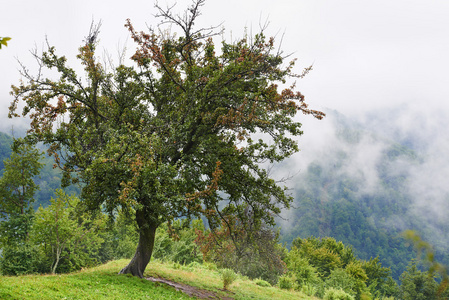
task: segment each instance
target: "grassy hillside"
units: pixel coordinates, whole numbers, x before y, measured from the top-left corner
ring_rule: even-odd
[[[0,277],[0,299],[193,299],[197,297],[191,297],[165,284],[123,275],[117,275],[118,271],[127,264],[129,260],[117,260],[98,267],[70,274],[58,275],[30,275],[14,277]],[[250,280],[239,277],[230,287],[229,291],[223,291],[220,275],[217,270],[210,270],[200,265],[186,267],[171,263],[151,262],[148,267],[145,275],[149,277],[163,278],[213,292],[218,299],[316,299],[297,292],[282,290],[276,287],[263,287]]]

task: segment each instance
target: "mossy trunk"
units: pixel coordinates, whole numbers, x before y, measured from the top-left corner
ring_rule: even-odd
[[[120,271],[119,274],[131,274],[138,277],[142,278],[146,267],[150,261],[152,255],[154,244],[155,239],[155,235],[158,224],[152,220],[147,214],[140,210],[136,211],[136,219],[139,229],[139,240],[137,248],[133,258],[132,259],[129,264]]]

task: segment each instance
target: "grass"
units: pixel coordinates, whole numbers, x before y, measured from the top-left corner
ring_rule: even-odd
[[[85,270],[75,273],[59,275],[29,275],[13,277],[0,276],[0,299],[191,299],[191,298],[173,289],[161,284],[150,282],[147,280],[125,275],[117,275],[120,269],[127,264],[127,260],[120,260],[111,262],[95,268]]]
[[[222,291],[223,283],[220,272],[216,270],[210,270],[203,266],[195,268],[187,267],[183,266],[180,268],[175,267],[173,263],[166,263],[154,261],[147,266],[146,274],[150,276],[161,277],[177,282],[181,282],[193,286],[203,289],[214,291],[219,294],[239,300],[256,299],[264,300],[281,299],[285,300],[310,299],[319,299],[317,298],[308,296],[300,292],[294,291],[283,290],[276,287],[264,287],[257,284],[257,281],[253,281],[241,276],[230,285],[229,292]]]
[[[151,282],[147,280],[125,275],[118,275],[119,270],[127,264],[129,260],[117,260],[98,267],[84,270],[75,273],[58,275],[29,275],[13,277],[5,276],[0,276],[0,299],[193,299],[188,296],[164,284]],[[145,276],[161,277],[200,288],[216,292],[219,297],[226,296],[236,299],[315,299],[298,292],[282,290],[276,287],[263,287],[248,279],[240,277],[229,287],[229,291],[222,291],[223,284],[220,274],[217,270],[210,270],[203,266],[190,267],[178,266],[171,263],[155,262],[149,263]]]

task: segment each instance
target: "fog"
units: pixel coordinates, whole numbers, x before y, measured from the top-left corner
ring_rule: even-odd
[[[385,158],[385,152],[395,145],[405,146],[410,152],[410,157],[400,156],[387,164],[387,174],[394,177],[401,176],[405,179],[398,192],[410,203],[406,215],[397,215],[381,221],[383,227],[396,229],[400,231],[412,229],[426,234],[423,239],[447,248],[449,221],[447,217],[449,210],[449,133],[446,129],[449,124],[448,112],[438,107],[422,106],[417,103],[408,103],[388,110],[372,111],[352,117],[345,116],[333,110],[327,109],[328,116],[322,120],[303,119],[303,135],[298,140],[301,150],[277,169],[276,177],[284,177],[288,174],[296,174],[287,185],[291,188],[291,195],[297,196],[298,189],[307,188],[307,169],[312,163],[317,164],[328,170],[336,170],[332,175],[334,179],[347,178],[357,183],[357,197],[386,194],[386,187],[382,182],[380,166]],[[294,210],[302,207],[297,207],[283,212],[280,224],[284,232],[288,232],[293,220]],[[423,228],[410,228],[410,218],[415,220]],[[391,199],[392,203],[400,199]],[[335,164],[343,164],[335,168]]]

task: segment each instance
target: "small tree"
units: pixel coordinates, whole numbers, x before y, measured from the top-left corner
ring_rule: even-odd
[[[152,255],[156,230],[163,222],[170,222],[179,217],[206,217],[212,230],[220,226],[221,220],[228,216],[238,217],[246,228],[248,223],[244,210],[249,209],[256,229],[260,223],[274,224],[274,217],[284,207],[288,207],[292,200],[262,166],[262,162],[278,162],[298,151],[296,136],[302,135],[301,124],[294,118],[298,111],[322,119],[324,113],[308,109],[303,95],[295,90],[295,85],[279,91],[279,84],[284,84],[288,78],[300,78],[311,69],[307,68],[301,76],[292,72],[294,62],[284,63],[285,58],[275,45],[273,38],[266,38],[263,31],[253,37],[246,37],[230,43],[223,41],[220,50],[216,50],[213,38],[220,33],[211,28],[194,28],[205,0],[194,0],[183,16],[174,14],[171,9],[163,9],[157,6],[162,23],[179,29],[180,35],[163,28],[151,28],[149,33],[137,32],[128,19],[126,25],[138,49],[132,57],[138,68],[119,65],[111,74],[95,57],[99,28],[93,27],[78,56],[85,68],[87,86],[74,71],[66,65],[66,58],[57,55],[53,46],[41,56],[35,55],[41,68],[56,69],[60,75],[58,81],[33,75],[24,70],[25,82],[13,88],[14,101],[10,108],[10,116],[17,116],[17,102],[25,101],[23,115],[30,114],[32,121],[28,139],[48,144],[57,164],[63,156],[64,186],[81,179],[85,183],[82,194],[83,202],[91,209],[107,208],[111,215],[119,208],[133,212],[139,229],[139,242],[133,259],[121,272],[141,277]]]
[[[0,248],[2,248],[2,256],[0,260],[0,267],[4,275],[15,275],[33,272],[35,268],[32,257],[35,253],[34,249],[28,243],[29,235],[34,213],[32,206],[34,199],[34,193],[38,190],[38,186],[35,184],[34,179],[39,173],[42,165],[39,161],[42,155],[42,153],[30,145],[21,143],[18,139],[13,146],[13,151],[9,159],[4,160],[4,171],[3,175],[0,179]]]
[[[221,277],[223,281],[223,289],[226,290],[227,290],[232,283],[237,279],[237,274],[231,269],[222,269],[221,272]]]
[[[0,179],[0,216],[4,219],[0,221],[0,241],[4,246],[26,242],[34,211],[32,205],[34,201],[34,195],[39,187],[35,184],[34,179],[39,173],[42,165],[39,161],[42,155],[42,153],[29,144],[23,143],[19,140],[14,143],[13,151],[9,159],[4,160],[4,171],[3,175]]]
[[[397,295],[398,291],[398,286],[391,276],[391,268],[382,267],[378,257],[372,258],[368,261],[363,261],[362,266],[368,278],[366,284],[370,290],[372,295],[378,298],[385,297],[393,297]]]
[[[101,219],[97,219],[92,223],[84,217],[77,218],[75,211],[75,207],[79,200],[74,196],[68,196],[61,190],[56,191],[57,199],[51,198],[51,204],[46,208],[39,207],[35,215],[32,235],[34,242],[42,247],[45,254],[51,257],[52,261],[50,271],[54,274],[60,262],[63,257],[69,258],[70,254],[76,261],[83,257],[82,253],[95,251],[100,248],[102,240],[95,232],[101,224]],[[86,223],[90,223],[88,228],[86,228]]]
[[[418,269],[415,262],[413,261],[402,274],[400,277],[401,284],[400,287],[400,293],[401,299],[408,300],[422,300],[426,299],[427,300],[438,299],[437,295],[438,285],[433,277],[427,272],[423,272]]]
[[[222,268],[227,268],[253,279],[257,278],[261,278],[268,281],[272,284],[276,284],[279,276],[283,274],[286,268],[285,264],[282,259],[286,251],[279,243],[279,236],[271,227],[264,225],[260,226],[257,230],[253,230],[251,234],[248,234],[241,222],[236,218],[227,218],[219,229],[214,232],[197,230],[197,237],[196,242],[200,247],[203,254],[203,258],[208,261],[212,261]]]
[[[287,273],[294,278],[297,284],[296,288],[300,288],[304,286],[309,284],[314,285],[319,285],[321,281],[319,274],[316,268],[310,264],[307,258],[303,257],[298,253],[298,249],[294,248],[288,253],[286,260],[289,272]]]
[[[34,181],[34,177],[38,175],[43,165],[39,162],[43,153],[36,149],[32,145],[16,140],[13,146],[13,151],[9,159],[4,160],[4,166],[5,170],[0,180],[0,216],[5,217],[12,215],[23,215],[32,211],[32,204],[34,201],[33,195],[39,188]]]
[[[158,230],[156,237],[155,246],[153,256],[155,258],[171,261],[187,265],[195,262],[198,263],[203,262],[203,258],[199,249],[199,246],[194,242],[197,236],[196,232],[199,231],[204,232],[204,225],[202,219],[192,220],[185,219],[181,220],[175,220],[169,228],[166,224],[161,225]]]

